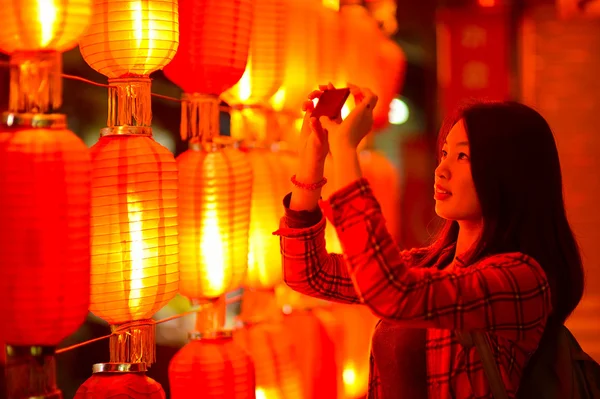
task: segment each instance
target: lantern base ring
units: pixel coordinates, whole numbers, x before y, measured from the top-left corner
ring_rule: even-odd
[[[92,373],[143,373],[147,371],[147,365],[144,363],[99,363],[93,365]]]
[[[131,135],[152,137],[152,128],[148,126],[114,126],[112,127],[106,127],[100,130],[100,136],[102,137],[106,136],[121,135]]]
[[[211,141],[206,141],[202,142],[196,139],[191,139],[189,142],[189,149],[193,151],[218,152],[223,149],[228,148],[238,148],[240,145],[240,141],[233,138],[229,136],[216,136],[211,139]]]
[[[190,341],[209,340],[216,340],[233,339],[233,330],[219,330],[221,331],[199,332],[191,332],[188,334],[188,338]]]
[[[66,119],[66,115],[62,114],[49,114],[27,113],[4,112],[0,119],[0,125],[7,127],[19,127],[42,128],[65,129],[67,126]]]

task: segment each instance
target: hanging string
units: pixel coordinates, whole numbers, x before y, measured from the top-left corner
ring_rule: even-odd
[[[113,335],[119,334],[117,330],[116,332],[92,339],[66,347],[55,350],[55,354],[59,354],[76,349],[83,346],[109,338]],[[164,323],[184,317],[188,315],[198,313],[211,305],[209,304],[203,304],[198,306],[198,308],[179,314],[171,316],[155,321],[155,324],[159,324]],[[226,303],[227,305],[236,303],[241,301],[243,295],[238,295],[227,298]]]

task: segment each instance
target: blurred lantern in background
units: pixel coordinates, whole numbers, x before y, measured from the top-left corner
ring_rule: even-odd
[[[398,43],[382,34],[379,44],[377,55],[379,65],[376,83],[372,90],[379,96],[378,103],[374,110],[374,122],[373,131],[381,130],[388,126],[389,120],[390,104],[397,94],[401,92],[404,80],[406,69],[406,59],[404,54]]]
[[[111,368],[114,383],[131,377],[115,374],[115,370],[129,372],[132,364],[144,364],[144,369],[155,361],[155,327],[151,316],[177,294],[179,275],[177,209],[178,188],[176,163],[171,153],[152,138],[151,81],[149,75],[169,63],[178,48],[179,23],[176,0],[149,0],[145,1],[113,0],[94,3],[91,26],[80,41],[80,50],[84,59],[93,69],[109,78],[108,120],[99,140],[91,149],[93,167],[92,174],[92,239],[91,312],[110,323],[113,334],[110,339],[110,362],[127,365],[120,367],[103,364],[97,366],[100,374],[103,367]],[[85,385],[76,393],[78,398],[94,397],[85,389]],[[93,376],[90,382],[100,377]]]
[[[5,393],[9,398],[60,396],[55,379],[54,347],[75,331],[85,319],[89,302],[90,171],[91,167],[88,149],[76,135],[67,129],[65,115],[53,114],[62,105],[62,52],[73,48],[89,23],[91,11],[91,0],[69,0],[50,4],[31,0],[13,1],[1,0],[0,4],[5,16],[0,34],[0,51],[10,55],[10,81],[9,110],[2,115],[0,125],[0,245],[0,313],[2,317],[1,350],[6,353]]]
[[[256,399],[303,399],[308,397],[304,393],[296,359],[297,355],[296,349],[281,323],[262,323],[253,324],[247,322],[243,328],[234,331],[234,340],[238,345],[251,354],[256,371]]]
[[[317,67],[317,78],[314,86],[324,84],[331,82],[337,87],[346,87],[347,82],[343,73],[342,67],[340,60],[345,50],[343,37],[342,25],[339,10],[339,0],[337,3],[330,0],[322,0],[322,4],[319,8],[318,16],[317,37],[319,37],[317,55],[318,62]]]
[[[168,367],[172,398],[187,398],[198,393],[207,398],[245,399],[254,397],[255,384],[254,369],[250,356],[233,342],[232,333],[224,330],[226,312],[225,295],[227,291],[238,288],[245,277],[248,261],[248,242],[252,180],[252,170],[245,154],[238,149],[234,138],[219,136],[219,96],[239,81],[247,64],[254,5],[252,0],[229,2],[214,0],[179,0],[181,30],[179,50],[172,63],[165,68],[165,75],[183,89],[181,131],[182,139],[189,141],[189,149],[178,157],[180,195],[179,199],[180,225],[180,294],[205,307],[197,314],[196,331],[190,335],[191,341],[176,354]]]
[[[199,394],[205,399],[233,399],[240,398],[251,399],[255,398],[255,376],[254,365],[247,351],[231,340],[230,334],[222,334],[220,339],[203,340],[199,332],[191,335],[191,342],[186,345],[172,358],[169,370],[170,389],[172,398],[189,398]]]
[[[336,347],[334,341],[343,337],[334,337],[329,334],[322,321],[316,314],[316,309],[294,309],[284,316],[285,333],[296,346],[296,357],[302,380],[302,386],[306,398],[338,398],[338,366],[336,360]]]
[[[285,73],[283,83],[275,95],[271,98],[270,103],[274,110],[278,112],[279,124],[283,140],[295,143],[301,120],[301,107],[309,92],[317,87],[318,61],[318,46],[319,38],[316,33],[318,29],[318,15],[321,5],[319,0],[285,0]]]
[[[364,397],[367,393],[369,372],[369,363],[371,339],[375,326],[378,320],[366,306],[352,305],[334,304],[331,308],[331,313],[340,324],[343,331],[342,337],[337,343],[336,349],[340,352],[342,360],[341,369],[344,391],[343,397],[349,399],[355,399]]]

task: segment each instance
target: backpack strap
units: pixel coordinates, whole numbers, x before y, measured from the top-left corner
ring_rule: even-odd
[[[456,331],[457,339],[466,347],[470,347],[475,346],[482,361],[483,368],[487,378],[494,399],[508,399],[508,395],[492,352],[490,344],[485,334],[481,332],[474,332]]]

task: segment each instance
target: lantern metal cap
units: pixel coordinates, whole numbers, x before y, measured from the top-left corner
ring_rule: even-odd
[[[93,374],[100,373],[142,373],[147,371],[147,365],[144,363],[99,363],[93,365],[92,372]]]
[[[143,136],[152,137],[152,128],[149,126],[114,126],[112,127],[105,127],[100,130],[100,136],[102,137],[106,136],[127,135]]]
[[[65,129],[67,126],[67,122],[66,115],[62,114],[48,114],[28,113],[4,112],[1,117],[0,124],[7,127],[13,127],[17,128],[20,127],[55,129]]]
[[[219,330],[221,331],[201,332],[192,332],[188,334],[189,341],[212,340],[218,340],[233,339],[233,330]]]

